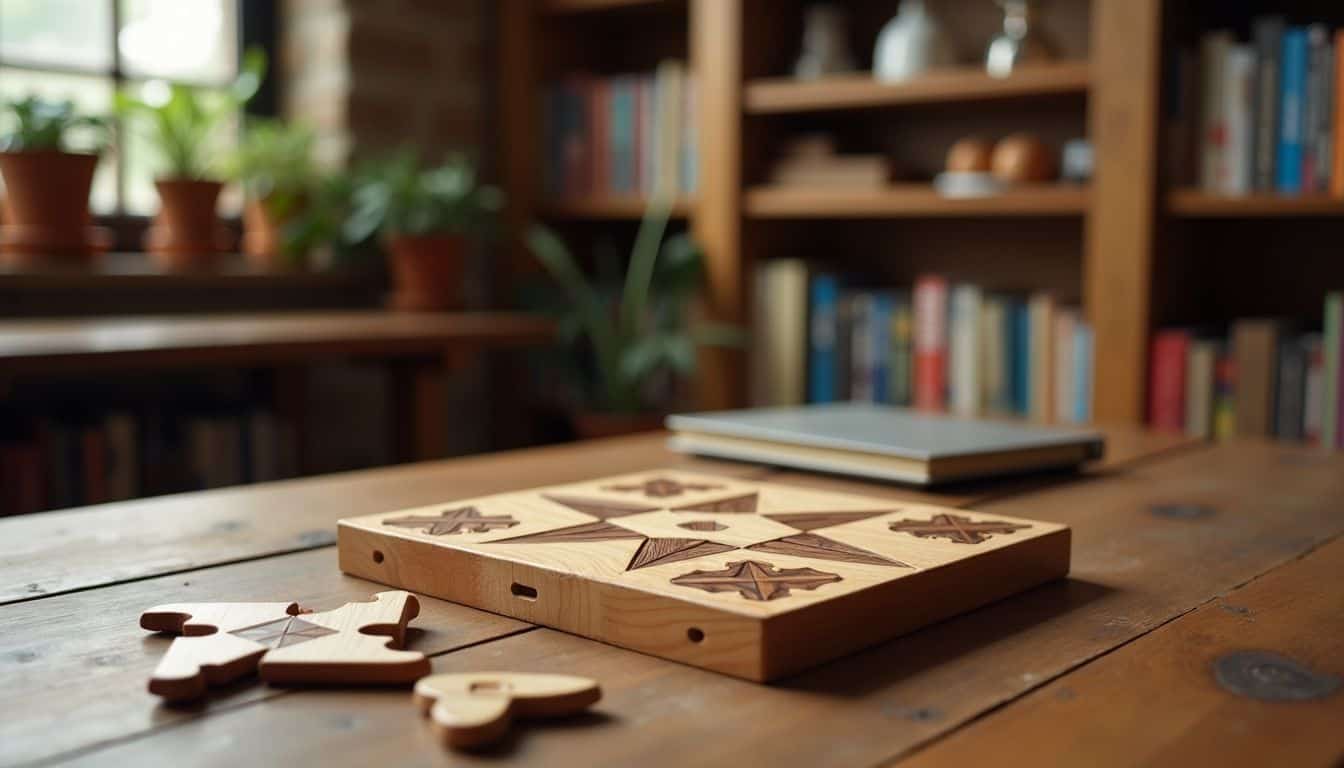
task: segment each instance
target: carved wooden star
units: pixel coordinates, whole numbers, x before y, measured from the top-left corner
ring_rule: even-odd
[[[384,520],[382,524],[398,527],[417,528],[430,535],[481,533],[496,529],[513,527],[520,522],[507,515],[491,515],[483,516],[474,506],[447,510],[436,516],[409,516]]]
[[[970,544],[978,544],[984,542],[993,534],[1009,534],[1021,529],[1030,528],[1025,524],[1018,524],[1001,521],[985,521],[977,522],[963,516],[948,514],[936,514],[926,521],[906,520],[891,523],[888,528],[895,532],[903,532],[921,538],[943,538],[957,543]]]
[[[604,486],[603,490],[622,492],[631,492],[642,491],[647,497],[662,498],[680,495],[687,491],[704,491],[721,489],[721,485],[694,483],[684,483],[674,479],[658,477],[646,480],[642,483]]]
[[[813,590],[825,584],[843,580],[838,574],[828,573],[809,568],[778,569],[771,563],[752,560],[728,563],[724,569],[717,571],[698,570],[670,579],[673,584],[690,587],[713,593],[735,591],[748,600],[767,601],[789,596],[791,589]]]

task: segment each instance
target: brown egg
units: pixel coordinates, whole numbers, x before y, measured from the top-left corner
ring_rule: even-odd
[[[977,136],[971,136],[959,140],[952,145],[946,156],[946,170],[950,172],[989,172],[991,168],[992,145],[989,141]]]
[[[1003,138],[994,147],[992,159],[992,172],[996,178],[1009,183],[1020,183],[1041,182],[1053,179],[1056,174],[1056,163],[1052,152],[1038,137],[1028,133],[1018,133]]]

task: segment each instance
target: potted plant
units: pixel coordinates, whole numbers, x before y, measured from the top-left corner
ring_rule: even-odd
[[[315,136],[307,127],[270,120],[249,123],[239,148],[234,154],[229,165],[229,175],[241,184],[245,195],[243,215],[243,252],[255,268],[269,270],[298,265],[307,254],[284,236],[285,228],[299,217],[312,197],[317,178],[312,156]]]
[[[0,252],[5,252],[7,260],[20,265],[36,264],[55,258],[86,260],[107,247],[111,235],[90,225],[89,194],[99,155],[108,140],[108,124],[105,118],[77,114],[72,101],[46,101],[32,96],[5,104],[11,129],[0,138],[0,174],[5,184],[3,219],[7,222],[0,230]],[[71,151],[74,144],[81,144],[86,151]]]
[[[145,247],[164,268],[172,270],[198,268],[213,263],[218,254],[231,247],[231,239],[216,217],[216,206],[223,186],[215,162],[221,154],[220,140],[224,129],[259,88],[266,68],[265,54],[258,50],[247,51],[239,75],[228,89],[216,91],[199,87],[155,81],[146,82],[137,96],[125,91],[116,94],[117,111],[129,117],[146,119],[151,139],[159,151],[164,165],[163,174],[154,182],[161,201],[161,208],[145,238]]]
[[[346,242],[356,243],[378,233],[389,255],[394,287],[388,303],[395,309],[415,311],[438,311],[459,307],[462,300],[461,287],[470,237],[483,233],[503,201],[497,188],[479,183],[474,164],[464,155],[453,155],[437,167],[423,168],[414,153],[403,152],[357,172],[351,212],[343,230]]]
[[[579,388],[585,401],[574,417],[575,431],[582,439],[655,429],[662,425],[663,412],[678,383],[694,374],[698,346],[740,346],[745,335],[735,326],[692,322],[692,303],[702,284],[702,252],[687,234],[664,239],[668,220],[668,204],[655,201],[643,217],[623,276],[611,268],[599,269],[596,279],[588,279],[562,241],[546,227],[534,226],[528,236],[529,247],[569,300],[559,313],[557,328],[563,342],[580,345],[588,364],[583,366]]]

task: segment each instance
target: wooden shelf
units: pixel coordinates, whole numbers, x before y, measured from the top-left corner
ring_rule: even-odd
[[[648,206],[648,200],[640,197],[605,197],[573,200],[555,200],[542,203],[540,207],[540,213],[543,217],[561,219],[594,220],[636,220],[642,218]],[[672,203],[671,214],[674,218],[684,218],[690,214],[692,203],[689,199],[681,198]]]
[[[928,184],[902,184],[880,189],[833,189],[774,187],[767,186],[755,187],[747,192],[745,207],[748,215],[757,218],[904,218],[929,217],[1066,216],[1082,215],[1087,211],[1088,191],[1086,187],[1053,184],[1021,188],[1005,194],[989,197],[952,199],[941,196]]]
[[[1318,195],[1312,195],[1293,197],[1268,194],[1258,194],[1242,196],[1227,196],[1208,193],[1198,189],[1175,189],[1168,194],[1167,209],[1170,214],[1192,218],[1246,218],[1344,216],[1344,199]]]
[[[1070,61],[1061,63],[1025,68],[1007,78],[993,78],[979,68],[961,68],[934,72],[909,81],[898,83],[881,83],[867,74],[838,76],[808,81],[785,78],[757,79],[746,84],[744,99],[746,112],[750,114],[792,113],[829,110],[872,108],[897,105],[946,102],[967,102],[1086,92],[1089,86],[1089,69],[1086,61]]]
[[[667,0],[544,0],[541,7],[545,13],[558,14],[581,13],[628,7],[657,5]]]

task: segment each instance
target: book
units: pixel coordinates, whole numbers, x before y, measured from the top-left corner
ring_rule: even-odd
[[[608,187],[614,195],[634,195],[638,189],[638,151],[636,133],[638,122],[636,84],[633,77],[624,76],[611,79],[609,85],[608,113],[609,129],[608,133],[610,161]]]
[[[683,91],[683,108],[680,114],[681,120],[681,149],[680,153],[681,171],[681,192],[688,195],[694,193],[698,187],[698,172],[699,140],[697,116],[698,112],[698,93],[694,74],[688,73],[685,77],[685,85]]]
[[[1094,335],[1090,325],[1081,321],[1075,324],[1073,347],[1073,381],[1074,399],[1072,421],[1081,424],[1090,422],[1093,390],[1092,381],[1094,346]]]
[[[1185,388],[1185,374],[1190,336],[1186,330],[1166,330],[1157,333],[1152,342],[1150,358],[1149,405],[1149,425],[1156,429],[1178,432],[1185,430],[1184,400]]]
[[[1296,194],[1302,192],[1302,176],[1304,152],[1304,129],[1309,54],[1306,28],[1290,27],[1285,31],[1282,44],[1278,139],[1278,148],[1276,154],[1276,191],[1286,194]]]
[[[1332,292],[1327,295],[1325,300],[1323,342],[1324,368],[1322,408],[1321,445],[1328,448],[1340,447],[1342,433],[1339,416],[1344,410],[1340,406],[1341,392],[1344,388],[1341,384],[1341,367],[1344,362],[1344,349],[1340,348],[1344,340],[1344,292]]]
[[[1344,198],[1344,28],[1336,30],[1334,40],[1334,76],[1332,93],[1333,119],[1332,124],[1330,189],[1333,197]]]
[[[683,114],[685,103],[686,75],[684,66],[680,61],[668,60],[660,64],[655,74],[655,110],[657,114],[657,132],[654,151],[655,178],[652,182],[653,191],[668,197],[678,194],[683,188],[682,158],[684,125]]]
[[[998,414],[1009,414],[1013,412],[1009,365],[1011,350],[1009,344],[1009,302],[1006,297],[999,295],[984,296],[980,318],[979,349],[981,380],[980,400],[983,411]]]
[[[112,501],[132,499],[139,495],[139,455],[137,439],[138,427],[134,415],[124,411],[113,411],[103,418],[103,428],[106,438],[107,460],[107,498]]]
[[[1232,348],[1237,377],[1236,433],[1240,436],[1268,436],[1272,434],[1273,415],[1274,381],[1278,358],[1277,349],[1278,325],[1273,320],[1249,319],[1237,321],[1232,328]]]
[[[1296,339],[1285,339],[1278,345],[1278,367],[1274,384],[1274,423],[1273,434],[1280,439],[1302,440],[1304,436],[1303,430],[1307,372],[1309,360],[1309,348],[1307,336]]]
[[[1207,191],[1216,193],[1223,190],[1227,171],[1226,143],[1227,133],[1224,65],[1227,59],[1227,51],[1234,43],[1231,31],[1219,30],[1207,33],[1200,39],[1200,67],[1201,89],[1200,131],[1202,139],[1200,146],[1200,187]]]
[[[1074,379],[1075,375],[1074,362],[1074,338],[1078,317],[1078,310],[1071,308],[1062,308],[1056,313],[1053,331],[1054,356],[1053,369],[1054,400],[1052,407],[1052,421],[1066,423],[1071,421],[1075,405]]]
[[[946,280],[939,276],[925,275],[916,280],[913,291],[914,319],[914,404],[919,410],[940,411],[944,409],[948,350],[947,330],[948,310],[948,286]]]
[[[1185,433],[1193,438],[1208,439],[1213,436],[1212,423],[1213,411],[1214,371],[1218,350],[1217,342],[1207,339],[1194,339],[1188,346],[1185,379],[1186,383],[1185,406]]]
[[[894,405],[904,407],[913,405],[913,380],[914,326],[913,307],[908,293],[902,292],[894,295],[890,336],[891,345],[890,358],[890,371],[886,401]]]
[[[1055,304],[1050,294],[1036,293],[1029,298],[1028,368],[1029,372],[1030,407],[1028,412],[1032,420],[1044,422],[1051,418],[1054,405],[1054,355],[1053,348]]]
[[[36,440],[24,439],[0,444],[0,502],[3,506],[0,510],[2,514],[28,514],[41,511],[48,506],[45,499],[45,481],[42,469],[42,453]]]
[[[753,386],[761,387],[752,399],[758,405],[800,405],[805,401],[806,363],[808,339],[808,267],[802,259],[779,259],[766,262],[757,270],[758,284],[754,309],[758,336],[750,347]]]
[[[1224,347],[1220,345],[1215,362],[1214,375],[1213,418],[1213,435],[1215,439],[1221,440],[1233,438],[1236,433],[1237,372],[1232,354]]]
[[[667,427],[675,433],[668,443],[673,450],[918,484],[928,484],[1056,467],[1073,466],[1102,455],[1105,440],[1098,432],[953,417],[871,404],[846,403],[792,408],[758,409],[674,415],[668,418]]]
[[[1328,30],[1323,24],[1312,24],[1307,28],[1308,42],[1308,60],[1307,97],[1304,112],[1303,137],[1304,150],[1302,179],[1303,191],[1309,193],[1319,193],[1329,191],[1329,134],[1331,117],[1331,95],[1333,75],[1333,61],[1332,40]]]
[[[1318,334],[1306,337],[1304,344],[1307,355],[1307,367],[1304,390],[1302,434],[1305,442],[1315,445],[1321,444],[1324,419],[1325,385],[1325,366],[1323,337]]]
[[[839,364],[837,348],[839,344],[839,287],[837,278],[831,275],[822,274],[814,277],[810,286],[809,323],[808,401],[814,403],[834,402],[840,396],[835,373]]]
[[[951,394],[951,410],[959,416],[973,417],[979,414],[981,389],[980,350],[979,338],[981,322],[982,294],[977,286],[966,284],[958,284],[953,289],[951,298],[952,304],[949,345],[950,352],[948,378]]]
[[[880,155],[836,155],[822,158],[810,157],[785,157],[776,162],[770,170],[771,184],[790,186],[831,186],[847,188],[881,188],[887,184],[889,175],[886,158]]]
[[[1255,118],[1254,95],[1256,68],[1256,51],[1251,45],[1231,45],[1224,50],[1225,57],[1221,70],[1223,81],[1221,90],[1223,99],[1222,118],[1224,132],[1221,169],[1216,187],[1221,194],[1238,195],[1250,193],[1253,185],[1255,149],[1253,135]]]
[[[873,367],[875,366],[873,341],[875,320],[873,307],[874,299],[872,293],[862,292],[849,297],[850,331],[847,339],[849,346],[849,359],[850,385],[848,389],[849,400],[861,402],[876,402]]]
[[[1030,334],[1030,316],[1028,305],[1021,301],[1013,301],[1010,306],[1011,319],[1008,358],[1010,362],[1013,412],[1019,415],[1028,415],[1031,409]]]
[[[852,340],[854,324],[854,307],[853,294],[843,293],[840,297],[835,313],[836,323],[835,368],[835,400],[849,400],[852,396]]]
[[[891,294],[884,292],[876,292],[872,296],[869,336],[871,363],[871,380],[872,397],[875,402],[886,402],[886,394],[889,389],[889,380],[891,373],[890,353],[891,347],[890,334],[894,300]]]
[[[1280,69],[1282,39],[1286,23],[1282,16],[1261,16],[1252,21],[1252,36],[1256,51],[1255,107],[1256,113],[1254,129],[1254,170],[1253,187],[1256,191],[1265,192],[1273,190],[1275,183],[1275,156],[1277,148],[1277,140]]]
[[[588,194],[600,197],[611,194],[612,163],[611,120],[611,80],[595,78],[587,81],[587,97],[589,134],[588,139],[591,150],[588,158],[591,164],[586,175],[589,181]]]

